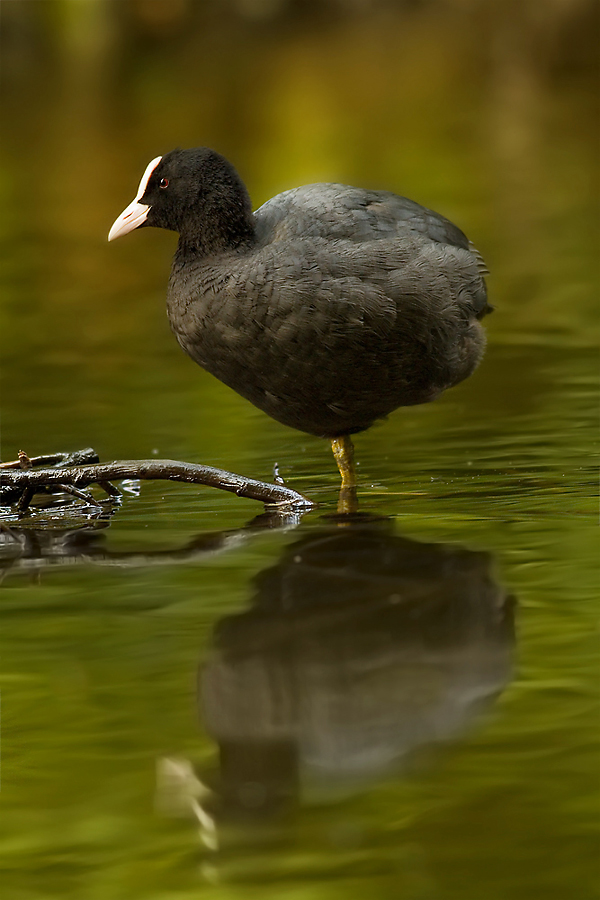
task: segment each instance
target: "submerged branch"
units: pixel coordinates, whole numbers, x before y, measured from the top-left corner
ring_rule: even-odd
[[[0,488],[20,491],[19,507],[24,508],[28,505],[32,492],[50,487],[66,490],[86,487],[92,484],[99,484],[109,495],[117,491],[109,482],[128,479],[153,480],[166,480],[205,485],[234,493],[242,497],[260,501],[269,506],[285,504],[289,506],[309,508],[316,505],[304,496],[284,486],[257,481],[223,470],[207,466],[171,460],[126,460],[100,464],[76,465],[60,465],[54,468],[16,468],[19,463],[6,465],[0,470]],[[29,460],[34,466],[38,459],[49,459],[40,457]]]

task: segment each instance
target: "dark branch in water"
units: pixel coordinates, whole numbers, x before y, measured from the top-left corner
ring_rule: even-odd
[[[307,508],[316,505],[299,493],[284,486],[261,482],[208,466],[171,460],[129,460],[98,464],[72,465],[76,458],[80,463],[82,454],[91,454],[97,459],[93,449],[73,454],[62,454],[33,458],[21,453],[18,461],[0,464],[0,503],[5,492],[8,502],[15,503],[20,511],[27,508],[34,493],[50,488],[70,493],[92,504],[97,503],[91,496],[80,489],[96,483],[111,496],[118,495],[118,491],[110,482],[126,479],[155,480],[166,480],[205,485],[234,493],[239,496],[263,502],[268,506],[282,505]],[[57,463],[54,467],[33,469],[35,465]]]

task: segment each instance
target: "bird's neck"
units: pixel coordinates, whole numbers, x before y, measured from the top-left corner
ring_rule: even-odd
[[[192,257],[196,258],[209,257],[238,250],[252,245],[255,239],[255,225],[249,197],[245,189],[238,189],[234,191],[209,193],[203,195],[182,222],[179,231],[179,240],[176,257],[188,259]]]

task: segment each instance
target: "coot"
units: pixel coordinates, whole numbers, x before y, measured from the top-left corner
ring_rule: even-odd
[[[355,483],[350,434],[364,430],[399,407],[427,402],[472,374],[482,355],[486,340],[479,320],[492,308],[487,303],[483,260],[461,230],[444,217],[408,199],[391,193],[329,183],[306,185],[279,194],[253,213],[248,192],[231,163],[210,148],[177,149],[152,160],[143,174],[136,197],[111,226],[109,241],[144,225],[162,227],[180,233],[168,286],[167,307],[171,327],[180,345],[194,361],[279,422],[314,435],[330,438],[345,488]]]

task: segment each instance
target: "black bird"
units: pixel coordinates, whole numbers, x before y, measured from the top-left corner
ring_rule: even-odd
[[[355,486],[351,434],[364,430],[399,407],[427,402],[472,374],[482,355],[486,339],[479,320],[492,309],[487,302],[483,260],[461,230],[444,217],[402,196],[332,183],[313,184],[282,192],[253,213],[248,191],[230,162],[209,148],[172,151],[151,161],[144,173],[136,197],[111,226],[109,241],[144,225],[161,227],[180,233],[168,287],[167,304],[169,320],[178,342],[194,361],[279,422],[311,434],[330,438],[344,487]]]

